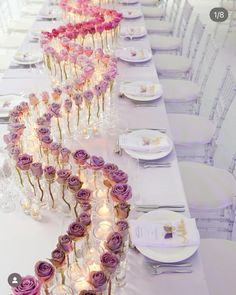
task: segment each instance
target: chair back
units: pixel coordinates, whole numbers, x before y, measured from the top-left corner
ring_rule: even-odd
[[[12,14],[11,8],[9,3],[8,0],[3,0],[1,1],[0,2],[0,20],[1,30],[4,34],[8,32],[8,28],[9,24],[13,17]]]
[[[195,114],[199,115],[201,106],[201,99],[203,95],[208,81],[213,67],[219,51],[219,49],[215,44],[211,37],[211,34],[208,34],[204,45],[202,51],[200,59],[197,66],[196,70],[193,75],[193,81],[199,85],[200,85],[201,89],[195,112]]]
[[[235,177],[236,170],[235,172],[236,168],[236,152],[233,156],[233,157],[229,166],[228,171],[234,175]]]
[[[185,0],[185,4],[184,4],[182,12],[180,16],[179,23],[177,29],[177,37],[179,37],[183,40],[185,36],[186,32],[189,22],[193,9],[193,6],[187,1],[189,0]]]
[[[222,7],[230,11],[232,11],[236,10],[236,1],[234,0],[221,0],[220,6],[218,7]]]
[[[232,73],[231,70],[230,66],[228,66],[219,88],[216,96],[214,100],[212,109],[209,116],[209,119],[215,122],[216,126],[216,131],[214,137],[214,141],[216,141],[219,135],[219,132],[222,126],[224,120],[231,105],[233,101],[236,96],[236,82]]]
[[[170,7],[170,12],[168,20],[172,23],[173,27],[175,27],[176,21],[179,14],[181,4],[182,0],[173,0],[172,5]]]

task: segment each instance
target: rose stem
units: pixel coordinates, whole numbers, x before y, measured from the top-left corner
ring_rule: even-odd
[[[42,159],[42,148],[40,143],[39,147],[40,155]]]
[[[62,282],[62,285],[65,285],[65,277],[62,267],[60,270]]]
[[[107,201],[110,202],[109,195],[110,189],[111,188],[107,187]]]
[[[41,192],[41,196],[40,201],[42,202],[43,201],[44,193],[43,189],[42,188],[40,182],[40,180],[37,176],[37,180],[39,188]]]
[[[67,126],[70,136],[71,134],[70,126],[69,115],[70,115],[68,111],[67,116]]]
[[[64,72],[65,78],[67,81],[68,76],[67,78],[66,67],[66,62],[64,62],[63,70]]]
[[[108,295],[111,295],[112,288],[111,279],[112,278],[109,278],[108,287]]]
[[[77,258],[76,247],[76,241],[74,241],[74,251],[75,261],[78,262]]]
[[[104,113],[105,107],[105,98],[103,93],[102,96],[102,109]]]
[[[95,51],[95,42],[93,34],[92,33],[92,38],[93,48]]]
[[[22,176],[20,171],[16,166],[16,170],[18,174],[20,181],[22,187],[24,187]]]
[[[74,63],[74,68],[77,79],[78,78],[77,67],[76,68],[76,63]]]
[[[93,172],[94,176],[94,184],[96,190],[97,187],[96,175],[96,171]]]
[[[77,128],[79,126],[80,116],[80,108],[78,105],[77,114]]]
[[[77,209],[79,202],[76,202],[76,205],[74,206],[74,210],[76,218],[78,218],[78,214]]]
[[[99,98],[98,96],[97,98],[97,118],[99,118],[100,109]]]
[[[69,268],[70,265],[69,254],[66,255],[67,259],[67,267]]]
[[[88,109],[88,125],[90,125],[91,113],[91,107],[89,104]]]
[[[27,170],[26,174],[29,182],[32,188],[33,188],[34,194],[36,197],[36,193],[34,184],[32,182],[28,171]]]
[[[60,75],[60,80],[62,83],[63,80],[63,76],[62,72],[61,63],[59,61],[58,65],[59,63]]]
[[[52,192],[51,186],[51,182],[50,181],[48,182],[49,186],[49,193],[52,200],[52,207],[54,210],[54,198]]]
[[[48,288],[47,284],[44,285],[45,294],[48,295],[50,294]]]
[[[66,186],[62,185],[62,198],[63,200],[67,205],[68,206],[70,211],[71,211],[71,207],[69,203],[69,201],[68,203],[65,199],[65,187]]]
[[[57,123],[59,132],[59,136],[61,142],[62,140],[62,133],[60,125],[59,119],[57,116]]]

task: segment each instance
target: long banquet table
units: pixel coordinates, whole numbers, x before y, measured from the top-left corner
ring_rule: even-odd
[[[18,208],[14,213],[0,213],[0,230],[1,234],[0,247],[1,274],[0,279],[1,295],[10,295],[10,288],[7,282],[8,275],[15,272],[25,275],[34,273],[33,267],[36,261],[49,257],[51,251],[55,246],[57,236],[64,233],[70,219],[57,213],[45,212],[40,222],[34,221]],[[96,137],[76,143],[77,148],[82,146],[87,149],[89,153],[103,156],[107,161],[112,160],[128,173],[134,192],[133,202],[137,200],[148,203],[167,204],[186,204],[185,216],[189,216],[188,209],[179,171],[177,159],[174,150],[167,159],[173,164],[167,169],[144,169],[139,166],[137,161],[124,154],[120,156],[114,154],[113,149],[117,140],[117,135],[109,134]],[[193,265],[193,272],[189,274],[177,274],[154,276],[149,274],[144,257],[132,248],[129,253],[128,259],[126,285],[116,291],[116,295],[131,295],[160,294],[164,295],[177,294],[207,295],[208,291],[200,256],[199,252],[189,259]],[[171,136],[165,107],[162,98],[155,107],[137,107],[127,99],[119,98],[119,82],[129,80],[148,80],[157,81],[158,79],[153,62],[147,62],[146,66],[133,65],[119,60],[116,91],[113,97],[119,120],[118,127],[120,133],[127,128],[166,128],[170,138]],[[18,69],[12,66],[7,71],[0,84],[0,94],[24,92],[22,93],[40,92],[50,89],[50,79],[47,73],[42,68],[32,69]],[[128,46],[150,48],[148,38],[145,37],[136,41],[119,39],[118,43],[120,48]],[[36,21],[33,28],[48,29],[58,26],[60,22]],[[134,24],[144,25],[144,18],[133,20],[123,20],[121,25]],[[37,49],[39,45],[35,43],[29,43],[28,36],[21,48]],[[1,134],[5,133],[6,125],[1,125]],[[136,213],[132,212],[131,217],[136,217]],[[125,8],[117,5],[117,9]],[[140,8],[138,3],[134,8]],[[3,145],[1,138],[1,146]]]

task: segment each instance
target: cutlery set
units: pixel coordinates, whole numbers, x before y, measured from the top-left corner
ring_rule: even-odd
[[[185,206],[180,204],[181,205],[167,205],[149,204],[136,204],[134,207],[136,212],[142,212],[146,213],[151,211],[154,210],[161,209],[165,209],[176,212],[184,212],[185,210]]]
[[[166,263],[156,264],[156,262],[147,262],[150,264],[151,268],[151,273],[154,275],[166,274],[175,273],[191,273],[193,272],[191,263],[172,263],[164,264]]]

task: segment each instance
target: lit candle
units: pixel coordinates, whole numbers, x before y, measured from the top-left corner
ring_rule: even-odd
[[[107,205],[106,204],[105,202],[101,208],[99,208],[98,213],[101,217],[106,217],[110,215],[110,211]]]
[[[91,287],[87,281],[85,280],[81,281],[79,280],[75,282],[74,286],[76,291],[80,291],[87,290],[91,289]]]
[[[112,229],[111,224],[112,226],[111,222],[107,221],[104,221],[100,222],[97,230],[96,231],[96,237],[100,240],[105,240],[109,232],[111,232]]]
[[[100,265],[96,263],[91,263],[93,264],[89,265],[89,270],[92,271],[100,271],[101,270]]]

